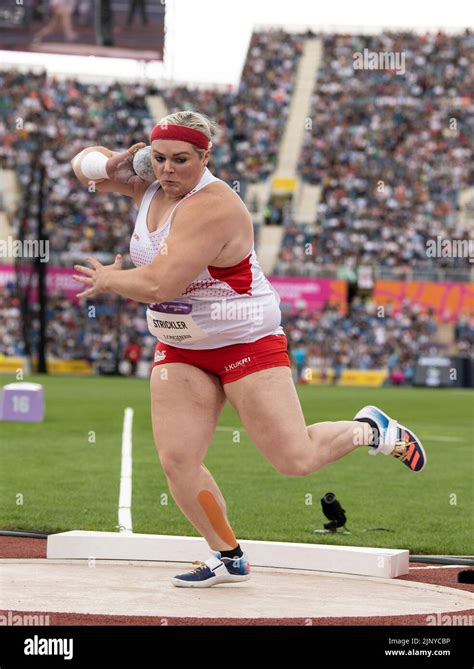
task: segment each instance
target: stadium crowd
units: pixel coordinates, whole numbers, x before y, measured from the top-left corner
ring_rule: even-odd
[[[439,344],[436,337],[438,326],[434,311],[425,312],[419,307],[406,302],[397,314],[390,304],[382,308],[374,303],[356,297],[344,315],[336,305],[327,304],[321,312],[308,311],[301,309],[286,318],[285,329],[298,378],[304,380],[304,370],[308,368],[321,369],[324,373],[333,368],[335,381],[339,378],[344,369],[377,370],[387,369],[390,383],[412,383],[417,358],[420,354],[459,353],[470,350],[465,346],[470,341],[471,350],[474,343],[474,319],[470,327],[466,322],[462,335],[463,346],[458,346],[451,350],[449,346]]]
[[[354,298],[346,314],[341,313],[338,307],[328,304],[321,312],[309,311],[303,308],[284,314],[282,323],[287,335],[290,354],[299,380],[304,380],[304,369],[309,368],[319,369],[325,372],[333,368],[336,381],[344,369],[387,369],[391,383],[412,383],[416,360],[419,354],[456,354],[474,357],[474,317],[462,316],[455,325],[455,344],[451,346],[437,343],[438,324],[433,312],[425,312],[407,302],[397,314],[389,304],[383,310],[372,302]],[[93,310],[58,293],[49,299],[47,337],[49,358],[65,360],[87,360],[98,373],[115,373],[127,356],[127,348],[131,344],[138,346],[140,360],[148,365],[152,362],[156,340],[148,333],[144,305],[111,296],[102,296],[94,302]],[[0,295],[0,356],[21,356],[25,353],[21,331],[20,304],[11,286]],[[39,341],[34,322],[31,331],[35,334],[31,342],[34,353]]]
[[[262,180],[271,175],[276,166],[278,150],[287,118],[296,79],[296,71],[304,46],[304,35],[287,33],[283,29],[264,32],[253,32],[239,86],[231,105],[231,113],[233,121],[235,150],[237,155],[237,168],[246,180],[253,182]]]
[[[0,356],[20,356],[24,354],[24,345],[21,321],[20,301],[16,294],[15,286],[7,285],[0,292]]]
[[[125,149],[137,142],[147,140],[154,123],[146,103],[146,97],[161,94],[170,113],[184,109],[200,109],[215,121],[218,128],[214,141],[209,168],[241,194],[247,181],[262,179],[273,170],[279,142],[286,118],[293,88],[295,70],[304,42],[302,36],[293,35],[286,39],[282,30],[269,33],[254,33],[237,94],[182,87],[158,87],[153,85],[114,83],[90,84],[72,78],[63,80],[40,73],[0,70],[0,86],[4,92],[0,101],[0,168],[16,170],[24,201],[30,202],[30,210],[20,209],[15,220],[17,230],[26,218],[34,218],[38,207],[37,171],[40,148],[47,175],[45,190],[44,223],[55,264],[68,264],[90,252],[107,257],[114,252],[126,253],[134,207],[127,198],[94,193],[81,187],[72,173],[69,160],[85,146],[99,144],[115,150]]]
[[[375,36],[325,35],[323,57],[311,109],[312,129],[307,132],[299,166],[301,178],[321,185],[322,195],[316,222],[307,228],[293,224],[291,210],[265,207],[264,219],[284,225],[285,233],[275,273],[310,273],[316,265],[332,270],[375,264],[392,268],[402,275],[408,268],[434,265],[426,253],[426,240],[436,238],[466,239],[467,227],[459,218],[458,192],[471,184],[474,76],[469,64],[474,38],[468,31],[463,35],[384,34]],[[15,169],[22,194],[14,222],[17,234],[32,236],[40,202],[37,176],[41,162],[45,168],[42,214],[52,265],[70,266],[91,254],[106,263],[118,252],[127,260],[130,232],[137,212],[128,198],[95,193],[81,187],[73,175],[68,161],[85,146],[100,144],[119,151],[147,138],[153,125],[147,105],[147,96],[161,95],[170,113],[182,109],[201,109],[218,123],[209,168],[244,197],[246,184],[266,178],[273,173],[295,83],[296,69],[303,51],[305,35],[275,30],[253,33],[239,86],[235,92],[119,83],[85,83],[72,78],[63,80],[32,72],[0,70],[0,137],[0,169]],[[407,305],[401,313],[378,318],[369,304],[355,300],[345,316],[329,308],[320,313],[298,313],[284,317],[294,359],[341,369],[345,367],[401,369],[406,381],[411,379],[416,351],[435,350],[436,325],[432,314],[424,315]],[[152,360],[153,340],[147,333],[142,306],[101,297],[94,319],[58,293],[51,297],[48,315],[49,356],[66,359],[83,358],[113,369],[131,341],[137,341],[142,360]],[[10,288],[0,296],[0,354],[17,355],[23,353],[18,300]],[[405,77],[388,70],[354,70],[353,54],[364,50],[403,53],[407,59]],[[456,328],[458,351],[472,351],[473,325],[462,318]],[[435,258],[436,266],[466,266],[467,258]]]
[[[460,221],[458,199],[460,190],[472,183],[472,149],[469,137],[473,135],[474,76],[468,66],[474,40],[472,33],[460,35],[396,33],[369,36],[325,35],[323,56],[310,113],[313,128],[307,131],[299,166],[301,178],[322,185],[322,195],[316,222],[308,229],[294,225],[291,215],[275,211],[265,218],[286,226],[286,235],[276,271],[298,273],[320,265],[335,269],[342,263],[387,266],[402,274],[411,266],[466,266],[468,258],[428,258],[426,244],[428,239],[468,239],[467,223]],[[116,252],[125,254],[134,208],[126,198],[89,192],[80,186],[71,173],[69,161],[83,146],[96,143],[120,150],[146,138],[153,124],[146,102],[147,96],[161,94],[170,113],[179,109],[202,109],[216,121],[217,127],[210,168],[244,196],[246,183],[265,179],[273,170],[294,87],[296,70],[307,36],[275,30],[253,33],[239,86],[235,92],[133,84],[105,83],[95,84],[6,70],[0,72],[0,84],[5,92],[0,103],[0,168],[14,168],[31,210],[20,209],[16,219],[17,229],[37,213],[38,188],[32,173],[38,170],[38,149],[42,144],[47,177],[44,216],[55,264],[68,264],[91,252],[105,258]],[[399,76],[392,70],[354,70],[353,55],[365,51],[402,53],[406,58],[406,76]]]
[[[38,206],[38,191],[39,153],[47,174],[43,195],[46,201],[43,208],[43,222],[45,233],[49,239],[51,264],[69,265],[91,253],[105,260],[118,251],[126,254],[134,206],[127,198],[120,196],[114,197],[92,192],[80,186],[71,171],[70,159],[85,146],[100,144],[115,150],[125,148],[146,137],[152,126],[145,100],[146,88],[139,85],[109,84],[89,85],[72,79],[62,81],[39,74],[4,71],[0,73],[0,85],[4,91],[0,111],[0,133],[5,139],[0,151],[0,167],[16,169],[22,194],[20,207],[15,223],[18,230],[25,220],[30,224],[24,230],[25,236],[32,235]]]
[[[298,243],[290,243],[301,233],[290,229],[280,257],[286,269],[298,270],[309,262],[336,267],[342,263],[388,266],[403,275],[412,267],[467,267],[469,258],[428,258],[426,242],[439,236],[445,239],[469,239],[468,223],[460,220],[458,199],[461,190],[473,185],[474,85],[473,49],[474,34],[468,31],[461,35],[401,33],[374,35],[324,35],[324,55],[311,105],[312,128],[306,132],[299,170],[303,179],[322,187],[316,227],[303,235],[314,240],[311,255],[303,257]],[[355,69],[354,53],[395,54],[404,58],[403,73],[385,69]]]

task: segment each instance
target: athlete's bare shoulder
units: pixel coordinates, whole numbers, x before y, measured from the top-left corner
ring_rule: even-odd
[[[237,193],[224,182],[213,182],[205,187],[183,202],[182,207],[177,208],[176,217],[180,224],[194,228],[199,227],[203,235],[207,235],[212,231],[212,235],[217,235],[222,242],[221,252],[217,255],[212,264],[225,267],[239,262],[248,250],[253,240],[253,231],[252,218],[246,206]]]
[[[211,206],[213,211],[217,210],[222,213],[228,215],[236,214],[241,216],[247,209],[242,200],[232,188],[222,181],[216,181],[206,186],[189,198],[183,203],[187,210],[195,212],[198,211],[209,211]]]

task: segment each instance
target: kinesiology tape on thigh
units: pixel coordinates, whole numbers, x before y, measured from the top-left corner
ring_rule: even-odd
[[[218,535],[224,542],[234,548],[238,543],[234,534],[231,528],[228,524],[222,509],[212,492],[208,490],[202,490],[198,495],[198,501],[206,514],[213,528]]]

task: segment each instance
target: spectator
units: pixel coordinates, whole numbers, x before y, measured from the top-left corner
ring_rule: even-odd
[[[302,376],[306,360],[307,353],[305,347],[300,345],[292,349],[292,359],[296,367],[297,381],[298,382],[300,381]]]
[[[141,356],[141,348],[137,341],[137,337],[133,337],[130,342],[127,346],[124,352],[124,360],[128,361],[130,368],[129,376],[136,376],[138,364],[140,360]]]

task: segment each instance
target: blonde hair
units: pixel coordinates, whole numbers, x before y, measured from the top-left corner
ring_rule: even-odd
[[[210,139],[208,149],[212,148],[212,133],[217,131],[217,127],[215,123],[205,115],[194,111],[179,111],[168,115],[160,120],[158,125],[167,125],[165,124],[179,125],[201,131],[203,133]],[[192,145],[195,150],[198,154],[200,158],[204,158],[205,150],[201,149],[194,145]]]

